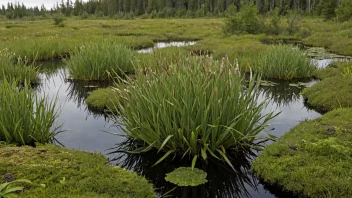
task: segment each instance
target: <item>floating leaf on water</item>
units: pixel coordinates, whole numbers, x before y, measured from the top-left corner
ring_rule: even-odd
[[[88,85],[83,87],[87,88],[98,88],[98,86],[92,85]]]
[[[261,81],[261,85],[260,83],[261,86],[267,86],[265,87],[271,86],[275,86],[279,84],[277,83],[275,83],[271,81]]]
[[[305,87],[307,84],[307,83],[302,82],[298,82],[298,85],[301,86]]]
[[[289,86],[294,87],[299,87],[301,85],[298,84],[290,83]]]
[[[165,180],[170,182],[179,186],[197,186],[206,183],[207,181],[206,176],[207,178],[207,173],[199,169],[195,168],[194,167],[193,171],[191,167],[182,167],[175,169],[173,172],[166,174]]]

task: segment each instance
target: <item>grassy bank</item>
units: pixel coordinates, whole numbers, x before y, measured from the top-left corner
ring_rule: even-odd
[[[70,150],[53,145],[46,145],[34,148],[30,147],[18,147],[0,146],[0,175],[5,176],[0,178],[0,181],[24,178],[32,181],[32,185],[26,184],[24,192],[20,193],[21,197],[45,198],[52,197],[70,197],[89,198],[93,197],[100,198],[108,197],[141,198],[155,198],[152,185],[148,183],[145,179],[119,167],[111,167],[103,155],[97,154]]]
[[[331,111],[321,117],[314,120],[304,121],[299,124],[284,135],[278,141],[266,147],[252,165],[253,169],[261,179],[269,183],[280,186],[284,189],[308,197],[352,197],[351,176],[352,154],[351,146],[352,138],[352,108],[348,108],[352,106],[352,82],[351,63],[344,63],[340,62],[329,65],[328,67],[317,71],[315,75],[322,80],[311,87],[304,89],[302,93],[307,100],[308,104],[320,111],[324,112]]]
[[[254,162],[252,168],[263,180],[272,184],[276,184],[287,190],[309,197],[352,197],[351,177],[352,153],[351,147],[352,135],[352,109],[338,109],[328,113],[320,118],[314,120],[302,122],[280,138],[278,142],[267,146],[264,150]]]
[[[340,62],[329,65],[327,68],[319,70],[316,75],[323,80],[315,84],[311,87],[307,88],[302,91],[302,95],[306,98],[308,104],[316,109],[321,112],[325,112],[330,111],[337,108],[346,107],[352,107],[352,63],[346,62]]]
[[[0,28],[2,31],[2,38],[0,38],[0,46],[27,58],[40,60],[60,57],[64,57],[77,48],[92,42],[114,42],[125,45],[134,49],[139,49],[153,46],[153,42],[160,41],[171,41],[198,40],[197,44],[188,48],[189,50],[194,52],[207,51],[213,53],[215,58],[221,58],[225,55],[235,58],[243,59],[243,62],[250,62],[251,58],[266,47],[259,41],[269,39],[302,39],[305,44],[325,47],[339,54],[352,55],[352,44],[349,38],[352,27],[352,22],[343,23],[323,22],[322,19],[305,17],[301,22],[301,28],[310,32],[306,35],[297,34],[291,35],[284,32],[276,36],[262,34],[256,35],[245,34],[241,35],[225,36],[222,31],[224,20],[223,18],[173,19],[145,19],[123,20],[83,20],[72,18],[68,19],[65,27],[58,27],[53,25],[51,20],[29,21],[0,21]],[[287,25],[283,21],[283,27]]]

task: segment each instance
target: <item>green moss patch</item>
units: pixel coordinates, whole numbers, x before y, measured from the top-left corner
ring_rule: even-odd
[[[279,139],[279,141],[268,146],[265,149],[253,163],[252,167],[259,177],[267,182],[281,186],[286,190],[293,191],[302,195],[312,197],[352,197],[352,173],[351,169],[352,165],[352,108],[334,110],[317,119],[303,122],[298,125]]]
[[[325,112],[329,111],[333,109],[344,107],[352,107],[352,63],[346,62],[341,62],[337,63],[333,63],[326,68],[318,71],[316,76],[324,80],[317,83],[311,87],[304,89],[302,93],[306,100],[309,105],[321,112]]]
[[[103,155],[100,154],[69,150],[64,148],[53,145],[46,145],[34,148],[30,147],[8,147],[0,146],[0,175],[4,175],[4,178],[0,178],[5,180],[10,178],[15,179],[23,178],[28,179],[33,182],[33,185],[27,185],[20,197],[34,197],[38,198],[59,197],[100,197],[147,198],[155,197],[153,187],[147,180],[119,167],[111,167]]]
[[[307,103],[316,109],[321,112],[326,112],[336,108],[345,107],[352,107],[352,77],[340,77],[336,77],[328,78],[316,84],[309,88],[307,88],[302,91],[302,95],[307,99]]]
[[[317,78],[322,79],[338,76],[345,76],[350,74],[348,73],[352,73],[352,62],[335,62],[329,65],[325,68],[318,70],[314,74]]]
[[[88,106],[97,110],[104,111],[102,110],[109,109],[107,110],[115,109],[116,102],[117,98],[117,94],[112,88],[108,87],[109,88],[102,88],[92,91],[90,95],[87,97],[86,102]]]

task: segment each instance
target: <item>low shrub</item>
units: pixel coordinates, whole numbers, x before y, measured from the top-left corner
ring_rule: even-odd
[[[115,84],[115,89],[118,95],[123,95],[118,102],[116,111],[119,115],[112,115],[113,119],[124,126],[121,130],[130,138],[140,140],[145,143],[145,147],[134,152],[147,151],[151,149],[158,149],[166,154],[158,162],[172,154],[193,157],[193,167],[198,157],[206,160],[209,156],[225,160],[231,167],[226,150],[241,150],[242,146],[250,144],[258,138],[258,134],[264,130],[268,121],[274,117],[273,113],[261,114],[266,102],[258,103],[259,90],[259,83],[255,85],[255,80],[260,81],[259,77],[251,79],[249,84],[245,89],[243,77],[239,74],[238,65],[230,64],[225,58],[221,61],[215,61],[207,57],[180,56],[178,61],[160,65],[152,69],[146,69],[136,75],[134,79],[129,79],[124,83]],[[169,62],[165,59],[164,64]]]
[[[61,27],[64,27],[65,26],[64,21],[65,23],[66,18],[63,14],[59,13],[61,14],[54,15],[52,19],[53,19],[54,25]]]
[[[280,34],[282,30],[281,25],[281,18],[278,7],[276,9],[270,12],[270,18],[269,23],[266,28],[267,29],[266,32],[267,34],[278,35]]]
[[[274,45],[269,47],[266,51],[259,55],[257,59],[254,64],[254,71],[261,73],[265,77],[269,78],[282,79],[289,80],[287,79],[300,78],[311,77],[317,68],[316,64],[311,61],[299,48],[289,45]]]
[[[18,82],[9,83],[5,78],[0,85],[0,107],[1,111],[0,118],[0,141],[5,141],[8,143],[12,143],[20,145],[34,145],[35,142],[44,143],[50,142],[60,128],[60,125],[55,126],[58,116],[58,112],[56,108],[56,100],[47,100],[49,98],[37,96],[32,89],[25,84],[22,88],[17,88]]]
[[[300,27],[302,19],[301,20],[301,16],[298,12],[290,11],[287,16],[287,32],[291,35],[292,35],[300,31],[301,27]]]
[[[226,34],[242,34],[246,33],[253,34],[262,33],[264,28],[262,27],[264,27],[260,20],[258,16],[258,11],[257,6],[252,3],[248,3],[241,6],[241,8],[240,12],[229,13],[226,18],[225,20],[225,24],[223,27],[223,32]]]
[[[96,80],[107,81],[111,76],[110,74],[115,72],[120,75],[127,73],[130,73],[134,71],[133,65],[133,61],[135,56],[135,52],[125,46],[112,42],[106,42],[102,43],[92,44],[85,46],[83,46],[73,52],[70,59],[66,60],[68,67],[69,72],[72,78],[76,80]]]
[[[337,16],[337,20],[341,22],[347,21],[351,19],[352,19],[352,1],[348,0],[342,0],[340,4],[336,10],[335,11]]]

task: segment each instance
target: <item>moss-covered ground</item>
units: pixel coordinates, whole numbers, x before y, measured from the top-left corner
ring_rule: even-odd
[[[316,75],[323,80],[315,84],[311,87],[307,88],[303,90],[302,94],[306,99],[308,104],[314,108],[321,112],[325,112],[329,111],[333,109],[344,107],[352,107],[352,63],[348,62],[339,62],[329,65],[327,68],[319,70]]]
[[[322,80],[311,87],[304,89],[302,93],[306,99],[308,104],[320,111],[324,112],[331,111],[321,117],[314,120],[306,121],[302,122],[279,138],[278,142],[272,144],[266,147],[262,153],[254,161],[252,167],[256,174],[265,181],[282,187],[286,190],[295,192],[299,195],[310,197],[352,197],[352,172],[350,167],[352,166],[352,108],[352,63],[346,62],[338,62],[330,65],[326,68],[319,70],[315,75]]]
[[[105,157],[100,154],[70,150],[53,145],[46,145],[35,147],[16,147],[0,145],[0,183],[4,180],[8,181],[10,180],[23,178],[28,179],[33,182],[33,185],[26,184],[25,190],[21,193],[21,197],[49,198],[50,197],[56,198],[60,197],[85,198],[109,198],[113,197],[120,198],[151,198],[155,197],[152,185],[145,179],[117,166],[111,167]]]
[[[116,108],[115,105],[117,104],[116,101],[118,98],[118,96],[116,92],[114,92],[112,88],[108,87],[109,88],[102,88],[92,91],[88,96],[85,101],[89,107],[99,111],[108,110],[112,110]]]
[[[352,197],[352,173],[351,169],[352,163],[352,109],[347,108],[343,109],[336,109],[314,120],[306,121],[302,122],[284,135],[277,142],[267,146],[259,156],[253,163],[252,167],[259,177],[267,182],[281,186],[286,190],[292,191],[304,196],[321,198],[322,197]]]

